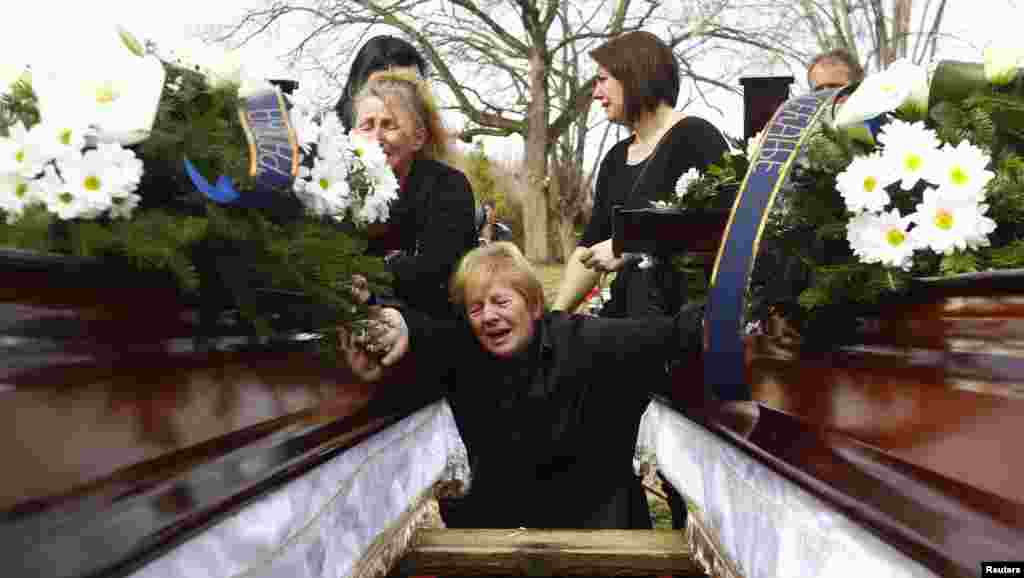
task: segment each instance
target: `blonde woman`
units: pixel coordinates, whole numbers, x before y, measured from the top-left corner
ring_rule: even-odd
[[[393,203],[386,236],[371,240],[370,252],[385,255],[394,278],[395,297],[410,306],[434,317],[449,317],[454,313],[447,297],[447,281],[460,257],[477,244],[474,197],[469,181],[464,174],[441,161],[447,153],[447,136],[437,107],[425,82],[407,74],[385,72],[377,75],[358,92],[352,101],[353,121],[352,133],[379,142],[400,184],[398,200]]]

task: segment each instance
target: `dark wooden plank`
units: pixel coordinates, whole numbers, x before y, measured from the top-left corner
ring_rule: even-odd
[[[579,575],[630,576],[657,574],[689,575],[701,573],[701,569],[686,543],[682,532],[667,530],[560,530],[538,529],[447,529],[443,530],[419,530],[398,568],[400,575],[445,575],[484,576],[491,575],[550,576]]]

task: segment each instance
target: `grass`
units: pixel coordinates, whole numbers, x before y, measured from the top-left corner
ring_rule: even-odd
[[[553,303],[558,291],[565,265],[557,263],[551,264],[535,264],[534,266],[541,278],[546,300],[549,305]]]

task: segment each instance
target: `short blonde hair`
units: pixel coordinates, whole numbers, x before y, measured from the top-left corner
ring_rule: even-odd
[[[448,151],[448,133],[444,126],[438,107],[428,84],[413,73],[393,71],[386,71],[374,74],[373,80],[366,83],[353,99],[352,113],[355,117],[360,103],[367,98],[372,97],[378,98],[389,107],[396,107],[409,114],[416,124],[416,129],[423,129],[426,134],[425,142],[419,153],[423,158],[439,160],[446,158]],[[352,123],[354,127],[357,118],[353,118]]]
[[[462,258],[449,284],[450,299],[455,304],[465,308],[468,288],[472,285],[499,279],[507,282],[509,286],[523,297],[531,311],[536,307],[543,311],[545,307],[545,296],[540,278],[531,264],[514,243],[504,241],[492,243],[473,249]]]

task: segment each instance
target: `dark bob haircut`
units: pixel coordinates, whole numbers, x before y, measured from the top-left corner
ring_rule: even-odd
[[[642,114],[652,112],[662,103],[674,108],[680,89],[680,78],[678,62],[671,48],[653,34],[645,31],[632,31],[612,39],[588,53],[598,64],[606,68],[610,74],[622,84],[624,101],[624,115],[627,123],[634,124]]]
[[[338,115],[346,131],[352,128],[352,100],[373,73],[385,70],[393,66],[415,66],[422,77],[426,77],[428,69],[427,63],[413,45],[403,39],[387,35],[380,35],[372,38],[366,42],[354,58],[341,96],[335,107],[335,111]]]

